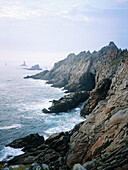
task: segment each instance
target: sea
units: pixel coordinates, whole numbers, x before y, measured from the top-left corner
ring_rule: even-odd
[[[14,149],[10,147],[5,146],[14,140],[25,136],[29,134],[36,133],[43,135],[45,139],[49,137],[52,134],[57,132],[68,131],[72,129],[76,124],[84,120],[80,115],[80,109],[84,106],[81,104],[76,108],[70,111],[57,114],[53,113],[49,114],[44,114],[42,111],[43,108],[47,108],[52,105],[51,101],[54,99],[58,99],[65,95],[64,91],[63,89],[51,87],[51,85],[47,84],[45,80],[24,79],[25,76],[35,74],[40,72],[38,71],[32,71],[24,69],[21,67],[1,65],[0,68],[0,162],[8,158],[10,159],[15,156],[24,153],[19,149]]]

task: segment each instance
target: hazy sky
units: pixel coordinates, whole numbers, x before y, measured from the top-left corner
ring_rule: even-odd
[[[118,47],[123,48],[128,48],[128,0],[0,0],[0,62],[10,61],[11,62],[17,62],[21,63],[24,59],[28,64],[40,63],[38,64],[44,65],[51,64],[66,57],[68,53],[73,52],[78,53],[84,50],[99,50],[102,46],[107,45],[110,41],[114,41]]]

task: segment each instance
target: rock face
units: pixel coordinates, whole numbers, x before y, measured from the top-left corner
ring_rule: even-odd
[[[23,148],[23,151],[26,151],[32,148],[32,147],[36,148],[42,144],[44,143],[44,137],[42,136],[37,135],[39,134],[31,134],[27,136],[19,139],[14,140],[14,141],[7,145],[8,146],[15,148]]]
[[[65,112],[72,109],[73,108],[77,107],[80,103],[86,101],[89,96],[89,94],[85,91],[82,91],[78,92],[72,93],[63,97],[58,100],[53,100],[52,102],[52,106],[48,108],[48,111],[47,109],[43,109],[43,112],[46,113],[54,113]]]
[[[98,83],[95,89],[90,92],[90,98],[85,102],[84,107],[81,111],[81,116],[84,116],[90,114],[94,108],[95,108],[99,101],[100,101],[106,98],[107,93],[110,87],[111,81],[110,79],[104,79]]]
[[[127,150],[128,144],[128,139],[127,135],[128,131],[128,75],[128,65],[127,61],[128,57],[128,52],[124,50],[120,54],[119,58],[113,59],[113,57],[118,57],[111,54],[112,59],[105,69],[102,68],[106,66],[104,65],[100,67],[100,72],[96,72],[96,86],[94,90],[90,94],[90,99],[85,103],[84,107],[81,112],[84,117],[86,114],[90,114],[81,126],[80,124],[79,130],[76,131],[71,135],[70,140],[69,149],[67,157],[67,164],[69,168],[72,168],[75,163],[81,163],[87,170],[92,169],[96,169],[100,170],[105,169],[105,170],[121,168],[128,169],[128,148]],[[112,70],[109,74],[108,70]]]
[[[69,141],[70,137],[69,133],[65,132],[67,133],[62,132],[60,133],[56,133],[52,135],[47,139],[45,143],[47,144],[53,149],[57,152],[58,152],[63,156],[65,156],[69,148]]]
[[[95,87],[90,93],[90,98],[86,102],[81,112],[82,116],[86,117],[86,120],[82,122],[77,125],[69,132],[63,132],[54,134],[47,139],[44,143],[39,146],[35,148],[33,147],[25,152],[24,154],[16,157],[9,161],[9,165],[14,164],[26,164],[35,162],[36,163],[42,163],[50,165],[54,165],[56,168],[67,169],[73,169],[100,170],[121,170],[128,169],[128,51],[124,50],[118,49],[112,41],[109,45],[103,48],[98,52],[94,52],[95,57],[91,61],[87,55],[92,55],[88,52],[83,58],[85,58],[85,65],[84,70],[87,65],[87,57],[89,62],[92,61],[90,65],[88,73],[94,75],[95,75]],[[54,69],[45,75],[51,77],[52,82],[56,77],[55,72],[59,77],[59,69],[62,68],[62,62],[66,63],[65,59],[55,65]],[[79,56],[80,63],[80,67],[83,65],[81,58],[86,52],[82,52],[77,58],[74,54],[71,54],[66,60],[73,61],[78,59]],[[77,70],[79,62],[78,61],[76,69],[73,63],[70,71],[71,75],[65,74],[65,78],[70,75],[74,81],[74,75],[72,70]],[[81,85],[76,84],[79,82],[82,75],[80,71],[80,76],[75,82],[76,87],[76,91],[80,89]],[[70,87],[71,81],[69,77],[68,81],[69,80],[65,87],[73,90],[75,86]],[[79,75],[76,72],[76,77]],[[95,59],[95,65],[93,62]],[[65,66],[66,69],[69,67]],[[67,74],[67,70],[65,71]]]
[[[37,65],[35,65],[28,69],[26,70],[43,70],[39,67],[38,63]]]
[[[73,92],[85,90],[88,91],[92,91],[90,90],[94,89],[96,83],[95,80],[96,75],[97,71],[99,71],[102,66],[102,62],[104,62],[105,65],[103,66],[107,67],[108,62],[110,62],[107,57],[109,57],[111,53],[114,56],[118,57],[121,52],[121,50],[119,50],[113,42],[110,42],[110,43],[108,46],[104,47],[100,50],[97,52],[90,53],[89,51],[84,51],[76,55],[73,53],[69,54],[66,59],[62,60],[57,63],[55,63],[53,68],[45,74],[42,72],[36,75],[30,76],[27,77],[30,78],[35,78],[47,80],[47,83],[52,84],[53,87],[57,87],[61,88],[62,87],[69,92]],[[112,70],[108,71],[111,72],[111,71]],[[114,65],[114,60],[113,63]]]

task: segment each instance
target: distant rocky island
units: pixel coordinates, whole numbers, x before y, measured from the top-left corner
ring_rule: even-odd
[[[52,111],[56,113],[61,112],[66,108],[68,110],[73,108],[81,102],[85,102],[84,106],[80,112],[80,115],[86,118],[84,121],[78,124],[71,130],[67,132],[53,133],[48,139],[44,140],[43,136],[39,136],[38,134],[31,134],[23,138],[17,139],[7,145],[16,148],[23,148],[24,154],[15,157],[9,161],[7,163],[10,168],[15,166],[16,164],[18,168],[24,167],[25,168],[37,168],[48,169],[52,168],[66,170],[85,170],[124,170],[128,169],[128,136],[127,138],[128,130],[128,53],[127,49],[121,50],[112,42],[108,43],[110,44],[97,51],[92,52],[94,53],[84,51],[76,55],[73,53],[69,54],[67,58],[54,64],[54,67],[50,70],[46,70],[38,74],[25,77],[28,78],[41,79],[45,80],[54,87],[64,88],[69,94],[58,100],[53,100],[52,105],[48,110],[44,109],[43,111],[50,114]]]
[[[37,63],[36,65],[32,66],[33,67],[26,69],[29,70],[42,70],[42,67],[41,69]]]
[[[21,66],[27,66],[25,60],[22,65],[21,63]]]

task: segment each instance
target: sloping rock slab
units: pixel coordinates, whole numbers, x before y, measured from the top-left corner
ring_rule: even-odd
[[[32,148],[36,148],[42,144],[44,143],[44,137],[42,136],[37,135],[39,134],[31,134],[27,136],[19,139],[14,140],[14,141],[7,145],[8,146],[15,148],[23,148],[24,147],[23,151],[26,151]]]
[[[65,133],[63,132],[59,133],[55,133],[49,137],[46,141],[46,145],[47,144],[53,149],[58,152],[62,155],[64,156],[68,150],[69,146],[70,137],[68,132]]]
[[[78,92],[72,93],[63,97],[58,100],[53,100],[52,102],[52,106],[48,108],[48,110],[46,109],[41,110],[45,113],[56,113],[65,112],[72,109],[76,107],[82,102],[86,101],[88,99],[89,95],[86,91],[82,91]]]
[[[42,79],[42,77],[46,75],[49,71],[48,70],[44,70],[44,71],[39,73],[35,75],[29,76],[24,77],[24,79],[32,78],[35,79]]]

